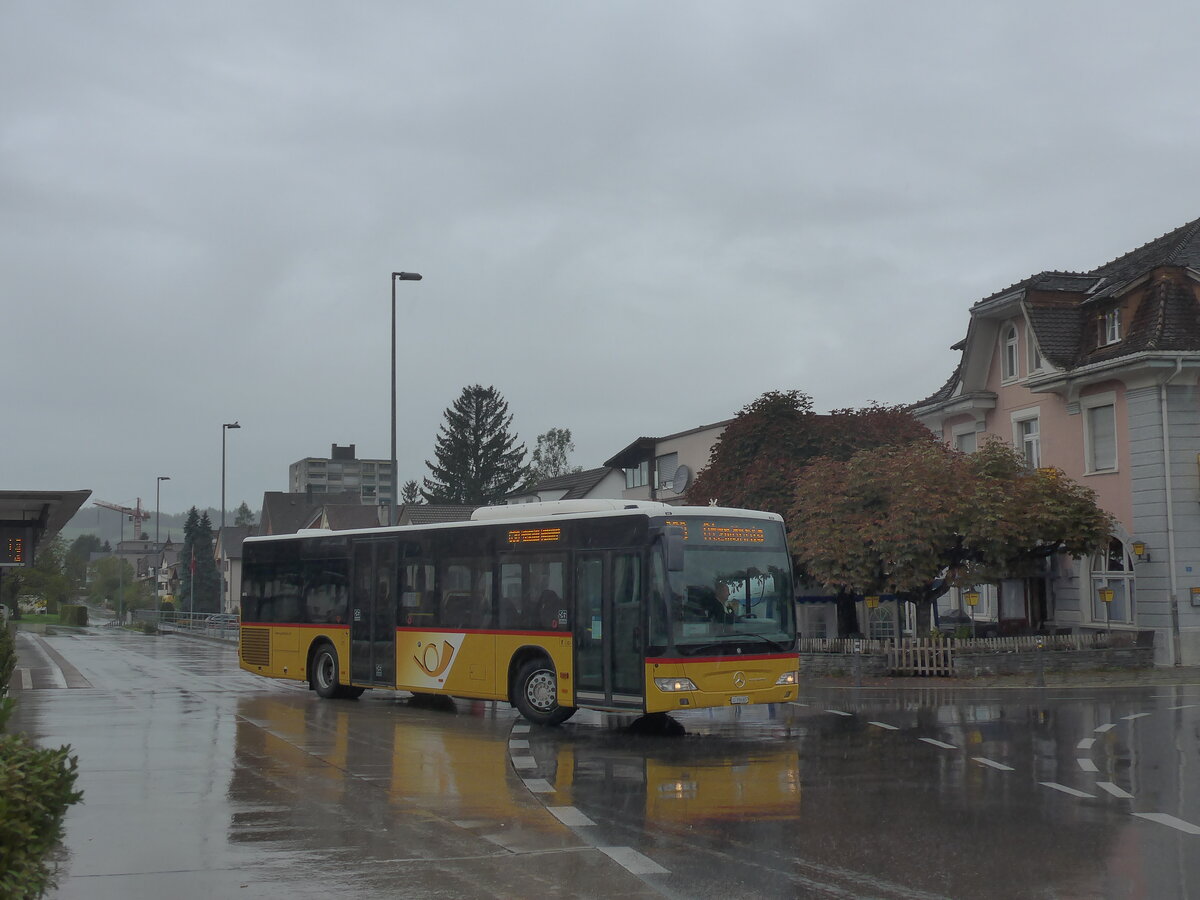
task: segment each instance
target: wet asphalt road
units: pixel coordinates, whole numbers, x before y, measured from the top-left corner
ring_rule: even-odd
[[[689,712],[676,717],[682,736],[637,732],[629,719],[582,712],[560,729],[529,728],[504,705],[456,701],[444,708],[419,707],[400,694],[368,692],[360,701],[321,701],[302,687],[240,673],[231,645],[97,628],[90,635],[21,636],[13,692],[20,704],[13,725],[48,745],[70,743],[79,757],[84,802],[69,812],[58,898],[345,897],[602,897],[1159,898],[1200,896],[1200,685],[1026,689],[848,688],[806,683],[797,705]]]

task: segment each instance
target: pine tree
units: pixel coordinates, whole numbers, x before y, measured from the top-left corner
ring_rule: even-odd
[[[401,503],[406,504],[412,504],[417,503],[421,500],[420,488],[416,480],[408,480],[403,486],[401,494]]]
[[[526,449],[509,430],[513,418],[503,397],[495,388],[476,385],[463,388],[462,394],[444,413],[444,420],[436,439],[435,452],[437,463],[425,460],[432,477],[425,477],[421,495],[430,503],[482,506],[498,502],[525,479],[527,472],[524,462]]]
[[[179,558],[179,588],[176,605],[180,612],[195,608],[191,601],[193,581],[193,575],[191,563],[195,549],[195,538],[200,525],[200,516],[195,506],[188,511],[184,526],[184,537]]]
[[[220,612],[220,580],[215,557],[213,526],[206,510],[201,516],[194,538],[195,560],[196,559],[194,588],[195,594],[194,612]]]

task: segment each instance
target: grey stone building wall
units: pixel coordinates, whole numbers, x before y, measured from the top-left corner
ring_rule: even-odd
[[[1200,471],[1197,464],[1200,451],[1200,412],[1195,385],[1170,385],[1167,389],[1167,423],[1169,428],[1172,530],[1169,536],[1166,467],[1164,450],[1161,390],[1158,385],[1126,391],[1130,443],[1130,461],[1133,521],[1131,538],[1145,543],[1150,560],[1134,562],[1137,623],[1140,628],[1153,628],[1158,634],[1155,659],[1159,665],[1176,663],[1176,635],[1180,664],[1200,665],[1200,607],[1192,606],[1191,589],[1200,587]],[[1175,593],[1172,597],[1171,536],[1174,544]],[[1173,608],[1179,612],[1177,625]]]

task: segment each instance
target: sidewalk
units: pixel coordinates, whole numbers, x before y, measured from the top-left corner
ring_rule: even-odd
[[[1045,673],[1042,686],[1034,672],[1008,675],[991,675],[969,678],[943,677],[874,677],[864,676],[858,680],[851,676],[806,676],[801,669],[801,685],[808,687],[915,689],[952,689],[1037,688],[1142,687],[1158,685],[1187,685],[1200,686],[1200,667],[1156,667],[1143,669],[1111,669],[1063,673]]]

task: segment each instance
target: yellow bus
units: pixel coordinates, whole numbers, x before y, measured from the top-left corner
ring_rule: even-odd
[[[768,513],[710,507],[676,507],[647,501],[581,500],[482,508],[467,522],[257,537],[244,542],[239,653],[241,668],[260,675],[304,681],[322,698],[352,698],[371,688],[509,702],[534,724],[558,725],[580,708],[643,713],[793,700],[797,695],[796,629],[790,564],[781,517]]]

